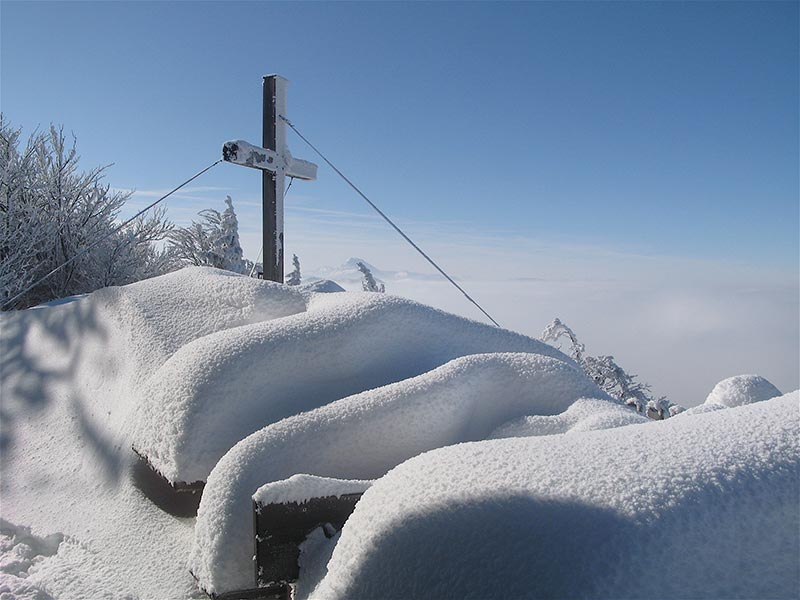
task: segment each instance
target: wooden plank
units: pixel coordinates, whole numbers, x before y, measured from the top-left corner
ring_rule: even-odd
[[[291,600],[292,593],[291,586],[287,583],[281,583],[259,587],[220,593],[210,593],[199,585],[197,578],[193,572],[189,570],[190,574],[198,584],[198,588],[212,600]]]
[[[261,506],[254,501],[255,556],[256,579],[257,585],[268,585],[278,582],[295,582],[299,576],[299,547],[312,531],[327,524],[333,527],[326,527],[326,535],[330,536],[343,527],[362,495],[359,493],[310,499],[302,503],[293,502],[272,504]]]
[[[174,516],[183,517],[189,517],[196,516],[205,482],[199,481],[189,483],[180,481],[173,482],[164,477],[152,464],[146,456],[133,447],[132,449],[138,458],[132,469],[131,474],[135,486],[155,504],[164,511]]]
[[[286,583],[281,583],[268,586],[210,595],[213,600],[291,600],[291,586]]]
[[[284,179],[282,169],[285,165],[276,165],[274,172],[262,171],[262,217],[263,279],[283,283],[284,279],[282,210],[283,184]],[[282,125],[282,121],[278,123],[276,103],[279,90],[278,85],[286,82],[281,77],[279,82],[279,75],[264,76],[263,85],[262,147],[275,153],[278,149],[278,130]]]

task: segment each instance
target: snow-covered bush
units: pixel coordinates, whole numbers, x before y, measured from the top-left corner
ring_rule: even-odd
[[[629,374],[616,363],[613,356],[605,355],[595,357],[585,355],[585,345],[579,342],[573,330],[556,317],[544,330],[541,335],[542,342],[557,344],[562,337],[566,337],[570,344],[570,354],[592,380],[607,393],[629,406],[653,419],[660,420],[681,412],[683,408],[668,401],[666,397],[657,398],[652,395],[650,385],[636,380],[636,375]]]
[[[357,265],[363,276],[362,287],[363,291],[372,292],[385,293],[385,285],[382,283],[378,284],[375,279],[370,269],[362,262],[358,262]]]
[[[293,271],[288,275],[286,280],[286,284],[292,286],[296,286],[300,285],[301,281],[301,274],[299,258],[296,254],[293,254]]]
[[[111,190],[109,185],[101,183],[107,167],[97,167],[87,172],[80,172],[74,138],[69,144],[61,128],[51,127],[47,133],[42,132],[31,135],[24,150],[20,146],[20,130],[12,128],[5,118],[0,114],[0,300],[5,303],[29,286],[91,245],[97,243],[94,248],[50,277],[5,308],[22,308],[57,298],[89,292],[105,286],[127,284],[165,272],[172,267],[169,255],[155,249],[152,243],[164,238],[171,226],[165,219],[163,210],[156,210],[139,218],[126,229],[109,236],[117,225],[116,218],[130,194]]]
[[[636,376],[629,374],[615,362],[614,357],[609,355],[597,356],[599,357],[585,356],[581,364],[588,375],[603,389],[608,393],[634,408],[639,412],[646,412],[648,404],[651,400],[655,400],[651,393],[649,384],[636,381]]]
[[[566,336],[570,341],[571,346],[570,351],[571,356],[578,362],[581,363],[585,346],[579,342],[573,330],[565,324],[561,322],[559,318],[555,318],[545,329],[541,335],[542,342],[552,342],[557,343],[562,336]]]
[[[252,271],[253,265],[251,261],[244,259],[238,232],[238,222],[230,195],[225,200],[227,207],[222,213],[214,209],[206,209],[197,213],[203,219],[199,222],[195,221],[188,227],[175,229],[168,233],[169,253],[184,265],[209,266],[247,275]]]

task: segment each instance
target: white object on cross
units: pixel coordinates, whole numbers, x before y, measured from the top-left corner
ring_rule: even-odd
[[[253,168],[265,170],[275,173],[281,169],[285,176],[309,181],[316,180],[317,165],[308,161],[294,158],[285,145],[283,153],[256,146],[242,140],[226,141],[223,147],[223,159],[228,162]]]
[[[311,162],[293,158],[286,144],[286,91],[288,80],[278,75],[264,76],[263,147],[259,147],[242,140],[227,141],[223,146],[223,160],[234,164],[262,170],[262,187],[264,278],[283,283],[283,250],[285,177],[290,177],[308,181],[316,179],[317,165]]]

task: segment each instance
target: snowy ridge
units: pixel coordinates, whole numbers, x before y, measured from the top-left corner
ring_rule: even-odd
[[[206,479],[216,463],[234,444],[256,430],[301,411],[310,410],[352,394],[424,373],[460,356],[482,352],[528,352],[550,356],[573,364],[571,360],[554,348],[532,338],[453,315],[402,298],[381,294],[313,294],[305,313],[215,332],[183,346],[156,371],[141,389],[133,443],[168,480],[192,482]]]
[[[375,479],[396,465],[420,453],[454,443],[483,439],[502,423],[528,414],[558,414],[579,397],[608,398],[573,363],[529,353],[501,353],[464,356],[422,375],[345,398],[312,411],[289,417],[250,435],[234,446],[218,463],[209,476],[200,505],[190,567],[204,589],[217,593],[245,588],[253,574],[247,558],[252,552],[251,496],[260,485],[287,478],[296,473],[308,473],[325,477]]]
[[[523,437],[561,434],[614,428],[629,425],[646,423],[650,420],[631,408],[615,402],[590,398],[583,398],[577,400],[562,413],[557,415],[525,416],[505,424],[493,432],[489,437],[494,438]]]
[[[797,510],[800,426],[797,391],[780,398],[738,408],[643,425],[564,436],[509,439],[459,445],[429,452],[403,463],[369,488],[346,524],[327,566],[327,575],[310,597],[327,599],[400,597],[413,598],[495,597],[499,580],[507,597],[698,597],[739,598],[794,597],[800,584]],[[643,446],[664,451],[640,452]]]

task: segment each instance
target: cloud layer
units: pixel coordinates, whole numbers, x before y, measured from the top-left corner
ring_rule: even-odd
[[[800,286],[796,269],[758,266],[674,256],[655,256],[615,241],[565,238],[532,239],[506,232],[484,230],[464,221],[424,222],[399,219],[399,224],[504,327],[535,336],[556,316],[568,323],[578,334],[591,354],[611,354],[627,369],[653,385],[655,393],[687,406],[699,404],[718,381],[733,375],[753,372],[764,376],[785,392],[798,388],[800,356]],[[355,208],[321,208],[314,199],[292,190],[286,202],[286,248],[288,262],[293,252],[300,256],[304,276],[337,266],[352,256],[359,256],[383,270],[433,275],[437,272],[378,217]],[[447,282],[413,277],[386,282],[388,291],[479,320],[483,315]],[[183,190],[187,198],[170,198],[169,215],[178,225],[186,225],[202,207],[221,207],[226,190],[197,187]],[[234,197],[245,255],[254,259],[261,247],[260,198]],[[150,202],[160,190],[136,192],[126,211]]]

